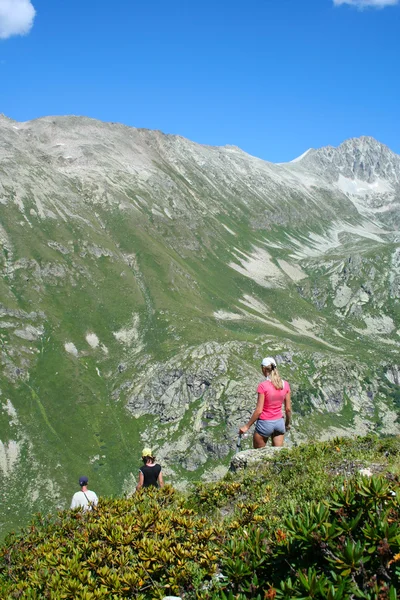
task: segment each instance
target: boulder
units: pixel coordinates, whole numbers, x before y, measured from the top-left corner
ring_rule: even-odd
[[[237,471],[237,470],[255,466],[265,461],[271,460],[276,453],[282,450],[283,447],[266,446],[266,447],[258,449],[252,449],[243,451],[238,453],[232,458],[230,466],[230,471]]]

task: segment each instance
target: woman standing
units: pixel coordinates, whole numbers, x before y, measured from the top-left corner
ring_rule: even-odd
[[[144,464],[139,470],[139,481],[136,488],[138,490],[144,487],[148,487],[152,486],[157,487],[163,487],[164,483],[160,465],[155,463],[155,458],[151,449],[149,448],[144,448],[142,452],[142,459]]]
[[[290,387],[288,382],[282,380],[279,374],[275,360],[271,357],[262,359],[261,368],[266,380],[259,385],[257,390],[258,396],[257,405],[255,410],[248,423],[239,429],[239,434],[242,435],[247,432],[254,422],[257,421],[253,439],[253,448],[264,448],[269,437],[271,437],[273,446],[283,446],[284,436],[285,432],[290,429],[291,411],[291,406]],[[283,417],[282,410],[283,404],[285,407],[285,418]]]

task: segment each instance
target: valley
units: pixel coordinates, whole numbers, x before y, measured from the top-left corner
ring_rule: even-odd
[[[238,148],[201,146],[181,137],[78,117],[47,117],[22,124],[0,116],[0,270],[0,481],[4,491],[0,514],[0,528],[3,532],[27,522],[32,513],[67,508],[79,475],[86,474],[99,496],[130,494],[134,488],[142,445],[151,445],[163,466],[166,480],[183,489],[192,480],[213,480],[223,476],[235,447],[237,430],[253,410],[262,357],[276,355],[281,375],[292,384],[295,425],[286,440],[290,446],[309,440],[368,433],[399,434],[400,306],[400,157],[371,137],[348,140],[336,148],[311,149],[292,163],[272,164],[249,155]]]

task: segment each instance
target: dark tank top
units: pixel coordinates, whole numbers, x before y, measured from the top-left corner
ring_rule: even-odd
[[[158,463],[153,466],[149,466],[145,465],[140,468],[140,471],[143,473],[144,479],[143,487],[147,487],[152,486],[159,487],[157,480],[159,475],[161,471],[161,467]]]

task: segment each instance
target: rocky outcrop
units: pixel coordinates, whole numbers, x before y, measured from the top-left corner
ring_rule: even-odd
[[[270,460],[278,454],[284,447],[280,447],[267,446],[260,449],[255,449],[238,452],[232,459],[230,465],[230,470],[234,472],[242,469],[255,467],[261,463]]]

